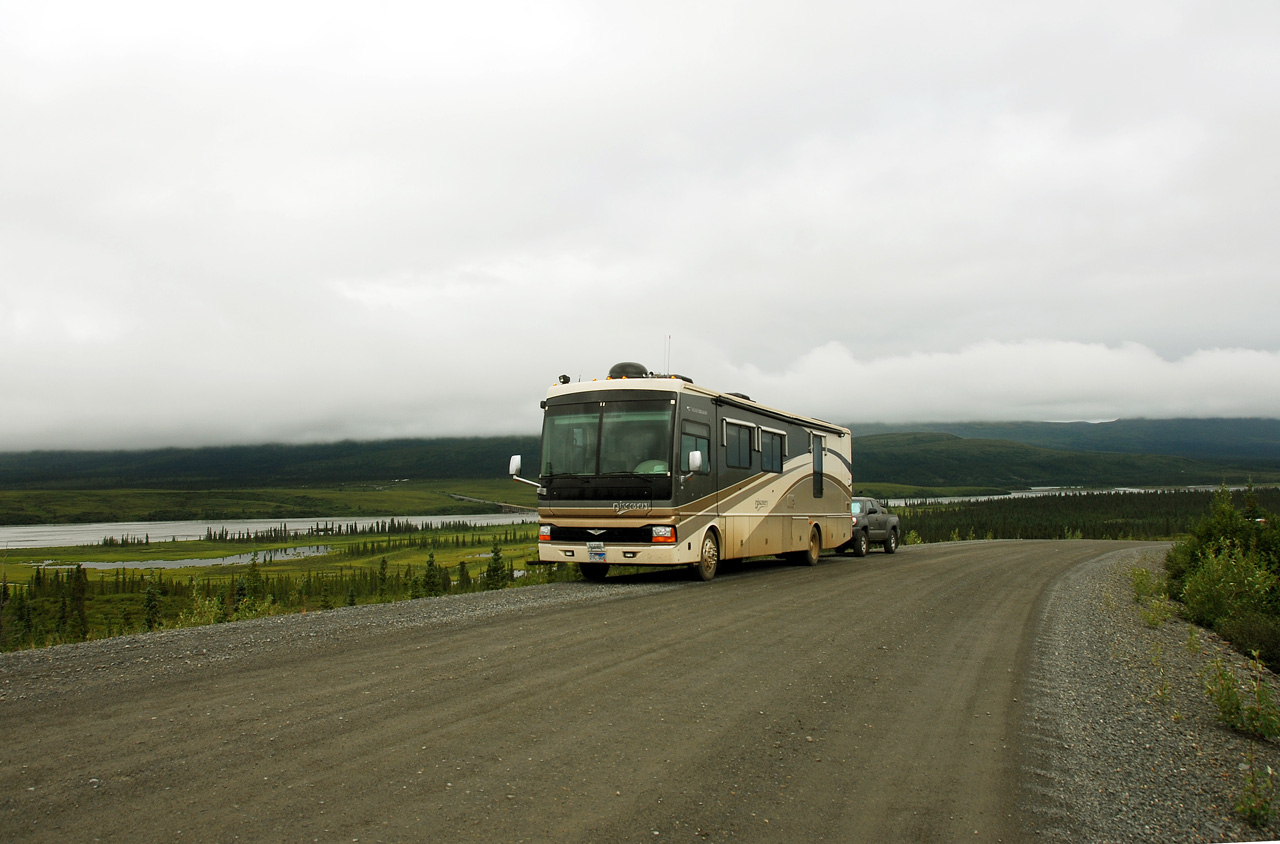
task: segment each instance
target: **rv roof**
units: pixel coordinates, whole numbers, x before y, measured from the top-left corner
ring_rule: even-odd
[[[551,385],[546,398],[551,399],[579,393],[618,390],[634,391],[639,390],[692,393],[705,396],[724,404],[750,409],[782,418],[791,419],[811,427],[844,436],[850,433],[846,428],[815,418],[787,412],[760,404],[735,394],[725,393],[699,386],[675,376],[668,377],[622,378],[612,378]]]

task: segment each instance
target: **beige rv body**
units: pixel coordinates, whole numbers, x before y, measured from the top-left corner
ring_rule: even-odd
[[[814,549],[834,549],[851,540],[849,505],[851,497],[850,433],[838,425],[760,405],[740,395],[711,391],[677,377],[641,377],[554,385],[548,392],[539,478],[540,562],[640,566],[695,566],[703,561],[708,536],[714,539],[719,558],[812,554]],[[595,409],[606,415],[602,432],[612,417],[625,418],[626,408],[645,408],[649,421],[661,416],[664,402],[670,405],[668,460],[649,460],[644,476],[560,474],[555,467],[571,459],[565,450],[590,441]],[[598,451],[622,447],[633,429],[618,425],[620,444],[599,435]],[[691,461],[699,462],[701,471],[689,471]]]

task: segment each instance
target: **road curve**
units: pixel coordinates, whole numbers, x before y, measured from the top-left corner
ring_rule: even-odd
[[[670,573],[415,602],[173,632],[0,657],[0,826],[5,840],[599,842],[684,840],[787,841],[1020,841],[1032,838],[1019,813],[1019,720],[1025,701],[1029,657],[1046,588],[1071,567],[1138,543],[1018,541],[914,546],[862,558],[824,557],[815,569],[776,562],[727,565],[713,583],[692,583]]]

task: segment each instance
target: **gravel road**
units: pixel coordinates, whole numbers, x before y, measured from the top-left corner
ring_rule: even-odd
[[[1176,622],[1151,631],[1137,619],[1124,571],[1159,558],[1159,545],[1075,541],[949,543],[853,558],[825,557],[815,569],[770,562],[729,566],[709,585],[668,573],[328,611],[0,655],[0,838],[9,841],[535,841],[1199,841],[1266,837],[1232,819],[1230,805],[1245,742],[1215,724],[1194,674],[1221,646],[1205,634],[1195,655]],[[1153,679],[1163,676],[1178,690],[1152,699]]]

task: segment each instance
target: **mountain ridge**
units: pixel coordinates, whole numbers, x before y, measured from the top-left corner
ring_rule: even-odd
[[[1101,423],[924,423],[916,425],[853,424],[855,481],[942,486],[978,485],[1011,488],[1047,485],[1169,485],[1280,478],[1280,419],[1136,420]],[[116,451],[50,451],[0,452],[0,490],[143,488],[197,489],[335,485],[398,479],[496,478],[505,476],[510,455],[521,454],[527,467],[537,465],[538,436],[376,440],[301,445],[271,444]]]

